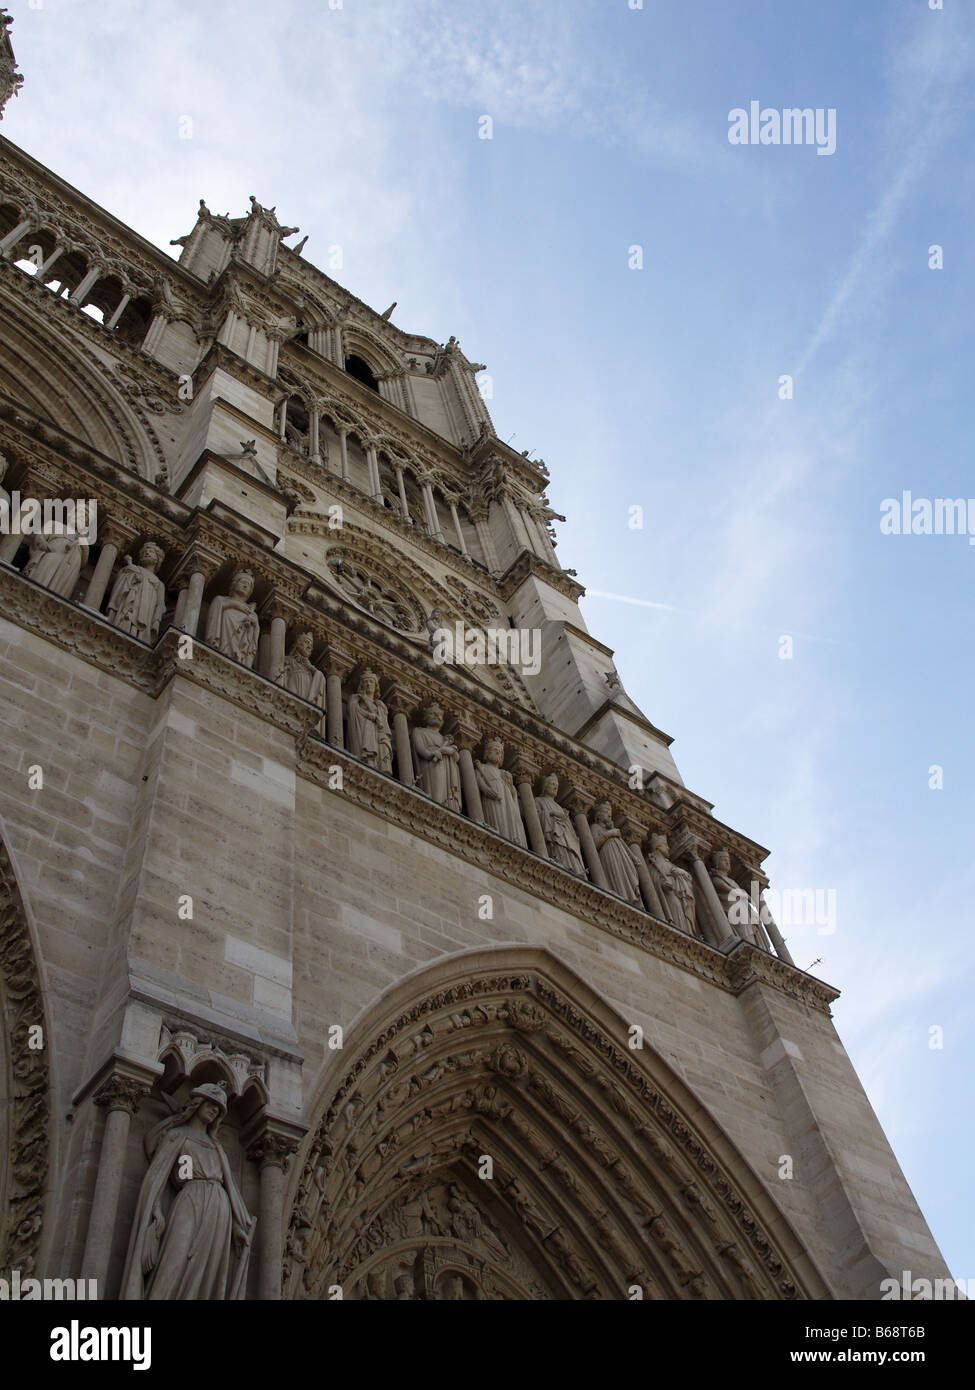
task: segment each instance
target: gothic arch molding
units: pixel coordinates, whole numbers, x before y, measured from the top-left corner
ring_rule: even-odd
[[[39,1260],[47,1202],[50,1165],[50,1034],[37,945],[6,839],[0,825],[0,1277],[9,1278],[11,1269],[19,1269],[24,1276],[33,1273]],[[43,1031],[41,1047],[32,1046],[31,1029],[38,1024]]]
[[[653,1050],[631,1051],[626,1022],[559,960],[543,949],[517,948],[463,953],[410,975],[360,1016],[330,1060],[298,1166],[285,1265],[285,1296],[323,1299],[336,1284],[346,1298],[627,1299],[634,1284],[650,1299],[774,1300],[830,1297],[825,1284],[777,1206],[731,1141],[665,1062]]]
[[[7,392],[40,417],[143,477],[152,477],[165,458],[158,441],[145,419],[139,420],[119,390],[119,383],[90,351],[68,333],[53,334],[47,316],[26,305],[12,306],[6,318],[10,330],[0,334],[0,373],[8,384]],[[50,295],[49,291],[30,282],[27,290]],[[51,306],[52,312],[69,312],[65,306]]]

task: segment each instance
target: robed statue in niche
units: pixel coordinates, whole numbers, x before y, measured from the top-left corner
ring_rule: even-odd
[[[228,1105],[223,1087],[209,1083],[194,1088],[185,1107],[150,1130],[144,1143],[150,1162],[138,1199],[120,1297],[126,1300],[236,1300],[244,1297],[249,1254],[256,1221],[249,1212],[233,1178],[225,1152],[215,1137]]]

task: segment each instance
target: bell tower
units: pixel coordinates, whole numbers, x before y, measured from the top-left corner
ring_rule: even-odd
[[[500,441],[478,387],[480,363],[366,305],[315,265],[271,206],[214,214],[203,200],[175,260],[5,139],[0,140],[0,433],[5,489],[49,508],[94,501],[98,528],[51,533],[11,525],[0,539],[0,751],[1,1068],[0,1269],[95,1280],[102,1297],[497,1301],[521,1299],[872,1300],[904,1270],[947,1279],[945,1266],[830,1019],[836,989],[797,967],[764,898],[766,850],[682,782],[667,734],[628,697],[612,651],[588,631],[578,606],[585,589],[559,557],[548,467]],[[19,86],[4,15],[0,38],[0,100]]]

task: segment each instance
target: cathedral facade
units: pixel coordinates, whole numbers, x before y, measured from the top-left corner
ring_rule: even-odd
[[[883,1278],[948,1273],[829,1018],[835,989],[797,968],[762,898],[764,847],[713,817],[711,804],[683,784],[665,735],[627,697],[608,649],[587,631],[578,604],[584,589],[556,555],[546,467],[501,443],[462,347],[406,332],[311,265],[291,228],[255,199],[235,216],[200,206],[174,260],[11,143],[0,138],[0,441],[5,532],[0,539],[0,914],[0,1276],[95,1279],[102,1298],[875,1300]],[[0,103],[20,85],[5,23],[0,40]]]

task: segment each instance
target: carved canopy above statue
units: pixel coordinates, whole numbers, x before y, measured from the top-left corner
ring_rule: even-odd
[[[629,1050],[627,1025],[547,952],[466,953],[399,987],[346,1040],[297,1172],[285,1270],[285,1296],[318,1299],[334,1297],[373,1299],[784,1299],[828,1297],[826,1286],[771,1198],[729,1140],[655,1052]],[[491,955],[509,967],[488,968]]]

